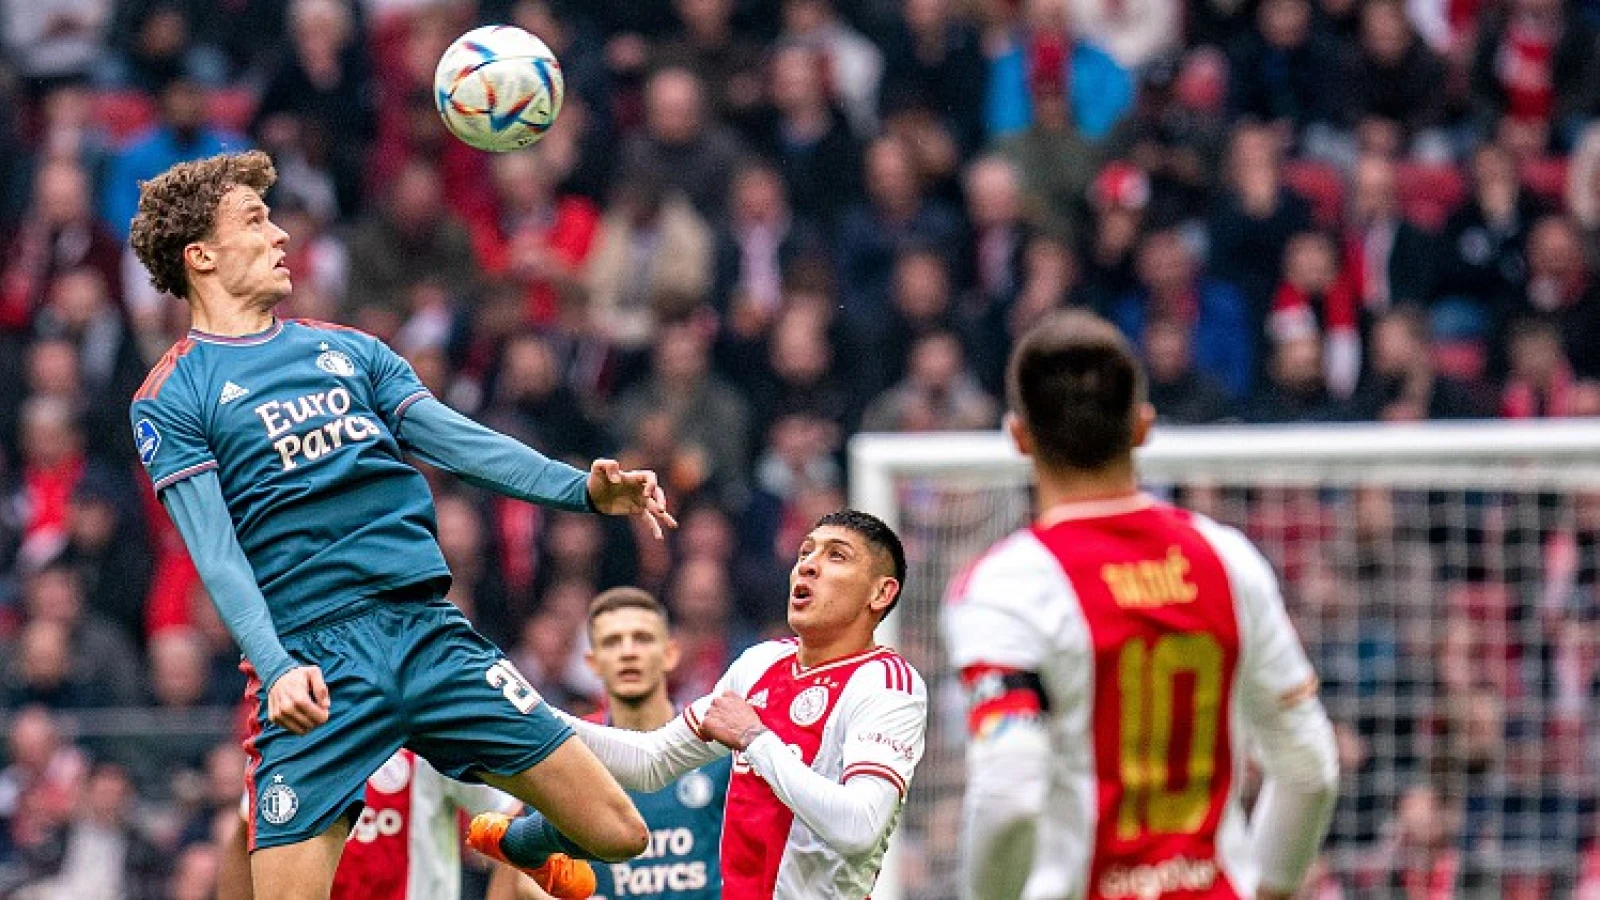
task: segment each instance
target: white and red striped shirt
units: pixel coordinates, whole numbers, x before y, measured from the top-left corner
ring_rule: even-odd
[[[796,641],[786,640],[758,644],[735,661],[710,695],[688,706],[682,716],[698,737],[700,721],[714,698],[729,690],[743,697],[755,709],[770,732],[814,772],[839,783],[862,776],[884,779],[904,796],[924,747],[928,692],[919,674],[893,650],[883,647],[809,668],[799,666]],[[736,754],[727,800],[722,855],[725,897],[788,900],[860,900],[869,894],[878,873],[892,825],[869,852],[847,857],[828,845],[802,823],[742,754]]]
[[[368,779],[363,812],[351,831],[336,873],[330,900],[459,900],[462,817],[490,811],[513,812],[522,808],[516,800],[486,785],[469,785],[446,778],[410,750],[400,749]]]
[[[951,586],[944,624],[947,653],[971,686],[966,896],[1101,900],[1239,900],[1269,877],[1274,888],[1298,886],[1326,826],[1335,775],[1331,726],[1314,698],[1316,679],[1285,612],[1271,568],[1241,533],[1139,494],[1109,501],[1063,505],[995,546]],[[1292,821],[1294,834],[1252,833],[1240,797],[1248,739],[1259,741],[1268,775],[1282,790],[1311,798],[1275,822]],[[1017,871],[1004,843],[1007,803],[1037,811],[1031,871]],[[1021,685],[1034,677],[1043,697]]]

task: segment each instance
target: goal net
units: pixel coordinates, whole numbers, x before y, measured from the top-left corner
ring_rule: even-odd
[[[1489,423],[1467,425],[1163,428],[1140,454],[1140,472],[1150,492],[1243,530],[1276,566],[1292,618],[1323,681],[1323,699],[1337,729],[1343,775],[1335,820],[1315,877],[1313,897],[1543,897],[1600,896],[1600,858],[1596,851],[1596,776],[1600,763],[1600,422]],[[938,626],[943,593],[951,578],[993,542],[1029,522],[1029,470],[1000,433],[948,435],[862,435],[851,444],[852,504],[889,520],[905,540],[910,568],[906,594],[881,637],[899,647],[928,680],[931,704],[928,746],[876,897],[882,900],[945,900],[954,896],[963,776],[964,719],[959,685],[944,660]]]

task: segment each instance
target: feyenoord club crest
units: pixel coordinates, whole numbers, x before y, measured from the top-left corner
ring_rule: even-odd
[[[677,799],[683,806],[693,809],[703,808],[711,802],[714,789],[711,779],[699,770],[695,770],[681,777],[678,782],[676,792]]]
[[[792,722],[802,727],[807,727],[815,723],[821,718],[827,707],[829,695],[827,688],[819,685],[807,689],[795,697],[791,704],[789,712]]]
[[[325,349],[328,345],[322,344],[324,349],[316,359],[316,364],[319,369],[337,376],[346,377],[355,375],[356,371],[354,364],[350,358],[341,351]]]
[[[410,782],[412,773],[412,765],[404,752],[396,752],[369,777],[368,783],[372,789],[384,794],[395,794],[404,790]]]
[[[282,825],[290,821],[298,810],[298,799],[295,791],[283,782],[283,775],[275,775],[272,783],[262,793],[259,800],[259,807],[264,820],[275,825]]]

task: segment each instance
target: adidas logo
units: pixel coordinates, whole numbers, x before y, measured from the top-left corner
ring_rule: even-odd
[[[224,386],[219,397],[219,405],[226,405],[248,394],[249,390],[230,381],[227,381]]]
[[[751,707],[765,709],[768,704],[768,689],[762,689],[755,694],[750,696],[747,701]]]

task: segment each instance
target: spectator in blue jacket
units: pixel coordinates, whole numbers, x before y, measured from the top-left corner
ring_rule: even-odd
[[[1138,265],[1141,288],[1123,298],[1114,311],[1114,319],[1127,337],[1136,344],[1142,341],[1147,321],[1157,318],[1187,323],[1191,330],[1194,361],[1199,370],[1220,382],[1234,399],[1241,400],[1249,396],[1253,382],[1256,335],[1250,327],[1245,302],[1234,286],[1201,275],[1193,252],[1179,231],[1172,229],[1152,232],[1140,246]]]
[[[210,127],[206,120],[206,94],[198,83],[179,77],[162,89],[159,122],[142,136],[135,139],[112,159],[104,190],[102,209],[107,224],[119,238],[126,240],[132,219],[137,210],[140,182],[154,177],[177,163],[244,149],[249,145],[244,138]]]
[[[1015,21],[992,25],[990,37],[983,43],[988,57],[988,79],[985,106],[986,129],[992,140],[1027,128],[1033,121],[1031,85],[1041,81],[1062,85],[1072,121],[1083,138],[1095,142],[1106,136],[1130,107],[1134,96],[1133,77],[1106,52],[1093,44],[1073,37],[1063,23],[1024,24],[1019,16]]]

